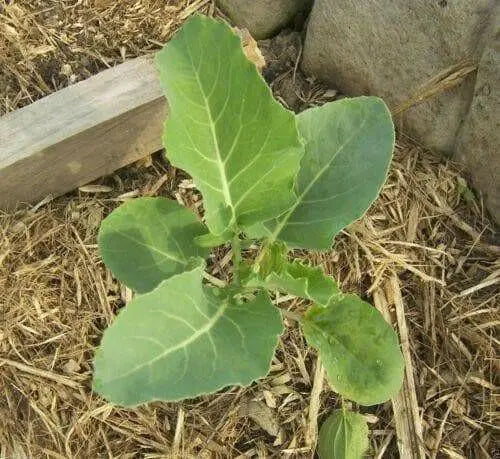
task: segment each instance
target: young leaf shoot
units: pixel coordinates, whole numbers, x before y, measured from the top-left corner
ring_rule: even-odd
[[[324,421],[319,432],[317,453],[320,459],[362,459],[368,449],[368,427],[364,418],[361,414],[356,413],[341,409],[335,411]]]

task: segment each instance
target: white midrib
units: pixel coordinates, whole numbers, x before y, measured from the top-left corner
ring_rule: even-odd
[[[330,167],[332,163],[336,158],[351,141],[364,126],[369,118],[366,117],[360,125],[358,129],[350,136],[344,142],[338,149],[332,157],[326,164],[316,175],[309,184],[304,190],[298,197],[296,201],[286,214],[268,239],[269,243],[273,243],[277,238],[283,229],[293,213],[296,208],[301,204],[303,199],[314,185],[319,179],[326,171]]]
[[[347,420],[344,411],[342,413],[342,420],[344,435],[344,455],[348,450],[348,444],[346,432],[347,432],[347,428],[346,424]],[[342,429],[339,429],[339,433],[341,430]]]
[[[163,256],[164,257],[181,264],[186,264],[186,259],[182,259],[178,258],[171,254],[160,249],[159,249],[152,244],[151,245],[143,242],[130,236],[126,233],[118,231],[116,233],[127,239],[131,241]],[[176,239],[172,238],[176,244],[178,246]]]
[[[235,210],[231,196],[226,172],[224,162],[223,162],[219,146],[215,129],[215,124],[212,115],[208,99],[204,91],[198,75],[198,72],[194,64],[189,48],[188,47],[188,52],[194,73],[199,89],[204,101],[204,103],[209,121],[209,126],[213,141],[217,162],[222,184],[222,190],[225,202],[231,209],[233,219],[235,215]]]
[[[214,145],[217,158],[217,163],[222,183],[222,187],[224,198],[226,202],[232,210],[234,215],[234,207],[231,196],[226,172],[224,163],[221,156],[218,142],[217,137],[215,130],[215,124],[213,120],[212,115],[210,108],[208,104],[208,100],[203,92],[202,93],[206,106],[207,114],[209,118],[210,128],[211,134],[213,138]],[[198,82],[199,80],[197,75]]]
[[[175,345],[167,349],[166,349],[155,357],[140,364],[125,373],[107,380],[106,384],[113,382],[119,379],[122,379],[138,371],[147,366],[150,366],[156,362],[179,350],[187,347],[201,336],[207,333],[223,315],[229,305],[229,301],[224,301],[217,311],[204,326],[199,329],[182,341]]]

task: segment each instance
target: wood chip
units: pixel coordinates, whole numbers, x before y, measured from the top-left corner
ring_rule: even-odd
[[[86,185],[78,188],[79,191],[85,193],[107,193],[113,191],[113,188],[109,187],[110,186],[98,185]]]

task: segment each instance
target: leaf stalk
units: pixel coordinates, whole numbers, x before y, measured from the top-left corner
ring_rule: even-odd
[[[232,242],[233,266],[233,284],[236,286],[240,286],[240,265],[242,260],[241,249],[241,243],[238,233],[233,237]]]

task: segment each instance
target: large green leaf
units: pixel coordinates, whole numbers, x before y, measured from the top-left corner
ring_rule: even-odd
[[[290,210],[277,220],[266,223],[266,230],[253,236],[268,236],[272,240],[281,239],[293,247],[316,249],[326,249],[331,246],[333,237],[342,229],[362,216],[376,198],[385,180],[392,156],[394,144],[394,129],[389,111],[381,99],[374,97],[359,97],[348,99],[344,99],[304,111],[297,116],[299,130],[304,139],[306,149],[296,184],[297,200]],[[251,229],[256,230],[258,225]]]
[[[343,396],[363,405],[372,405],[383,402],[396,395],[402,384],[404,368],[403,358],[399,348],[397,336],[393,329],[376,309],[355,295],[350,294],[331,300],[327,307],[314,306],[309,309],[302,320],[303,331],[309,344],[318,349],[332,389]]]
[[[162,283],[153,291],[137,297],[119,314],[112,326],[105,331],[101,345],[96,354],[94,365],[95,371],[93,386],[96,391],[110,401],[120,405],[131,406],[154,400],[172,401],[210,393],[229,385],[246,385],[267,374],[282,328],[281,314],[272,304],[265,293],[246,303],[239,303],[228,296],[226,291],[202,286],[203,265],[172,277]]]
[[[173,275],[184,271],[192,257],[207,258],[210,249],[197,247],[192,240],[206,232],[206,228],[191,211],[172,200],[164,198],[152,198],[146,197],[129,201],[115,210],[102,222],[98,238],[100,252],[105,264],[118,279],[137,292],[144,293],[150,291],[162,281]]]
[[[261,287],[272,290],[280,290],[295,296],[308,299],[320,305],[327,305],[333,298],[337,298],[341,294],[335,281],[330,277],[325,274],[321,267],[310,267],[296,260],[285,264],[280,272],[272,272],[263,278],[256,275],[251,276],[246,280],[245,284],[250,287]]]
[[[341,409],[333,412],[323,423],[319,432],[317,452],[320,459],[362,459],[368,448],[368,427],[364,417],[360,414]]]
[[[293,183],[298,171],[303,148],[299,140],[294,115],[274,100],[270,90],[252,63],[244,55],[239,37],[225,24],[203,16],[195,15],[183,27],[156,57],[161,83],[166,93],[170,109],[170,116],[165,125],[164,142],[169,160],[176,166],[188,172],[203,195],[207,223],[212,233],[221,234],[227,227],[247,225],[278,216],[295,201]]]

